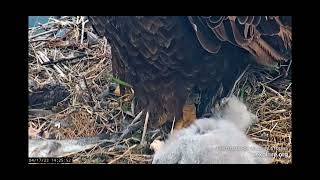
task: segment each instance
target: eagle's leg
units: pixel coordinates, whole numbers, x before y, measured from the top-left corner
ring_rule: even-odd
[[[196,120],[196,108],[195,104],[191,103],[193,104],[186,104],[183,106],[183,110],[182,110],[183,112],[182,117],[180,120],[179,119],[175,125],[175,130],[181,129],[185,127],[187,127],[191,124]]]
[[[184,105],[182,109],[182,118],[178,120],[176,124],[175,125],[175,130],[181,129],[187,127],[195,121],[197,117],[196,118],[197,107],[196,109],[196,104],[198,104],[200,100],[199,94],[191,94],[187,99],[185,104]]]

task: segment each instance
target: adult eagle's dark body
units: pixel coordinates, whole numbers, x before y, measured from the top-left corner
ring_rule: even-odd
[[[167,121],[183,119],[187,121],[189,115],[195,118],[194,114],[187,115],[186,111],[196,107],[196,116],[200,117],[209,112],[212,106],[222,98],[229,94],[241,72],[245,69],[252,59],[263,65],[272,66],[280,62],[291,58],[291,16],[285,16],[89,16],[89,20],[98,34],[106,37],[109,41],[111,46],[113,71],[116,76],[132,85],[137,99],[139,109],[143,108],[150,113],[151,124],[155,126],[160,125]],[[185,122],[183,126],[191,122]]]

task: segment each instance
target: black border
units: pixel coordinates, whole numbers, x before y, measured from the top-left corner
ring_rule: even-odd
[[[302,168],[306,168],[307,164],[303,165],[308,159],[313,161],[316,154],[315,147],[311,147],[306,144],[309,137],[311,129],[316,120],[311,117],[313,113],[308,113],[312,108],[312,102],[306,102],[314,99],[307,96],[315,96],[317,88],[313,85],[317,82],[310,79],[315,76],[318,71],[311,70],[316,57],[307,57],[307,55],[316,55],[318,51],[311,51],[313,44],[305,42],[307,39],[314,41],[313,36],[317,36],[317,33],[313,34],[307,28],[315,23],[308,23],[306,18],[294,16],[293,21],[293,49],[292,76],[293,82],[292,86],[293,90],[293,136],[292,140],[293,148],[293,165],[250,165],[250,167],[246,165],[203,165],[199,166],[193,165],[181,165],[177,166],[171,165],[155,165],[151,166],[145,165],[115,165],[111,166],[105,165],[28,165],[27,150],[27,107],[28,102],[27,97],[27,75],[28,39],[27,35],[28,21],[28,16],[15,16],[6,23],[6,26],[10,27],[4,35],[6,39],[2,41],[8,50],[4,54],[8,56],[2,58],[3,62],[2,69],[4,85],[1,89],[7,91],[2,95],[9,100],[2,104],[8,109],[4,111],[8,116],[2,119],[9,125],[3,125],[3,129],[7,130],[4,137],[8,139],[13,144],[3,148],[9,149],[8,162],[13,162],[17,168],[18,164],[22,164],[22,168],[27,170],[31,173],[37,174],[48,170],[47,175],[54,173],[60,173],[65,170],[68,172],[73,171],[78,174],[86,174],[91,178],[95,175],[100,175],[106,178],[118,178],[124,175],[130,178],[140,178],[144,176],[151,178],[163,175],[168,178],[172,178],[176,175],[181,178],[185,176],[197,175],[202,176],[205,172],[211,174],[218,174],[222,173],[227,176],[232,175],[238,176],[238,175],[262,177],[267,177],[273,174],[280,178],[280,175],[297,173],[300,174]],[[59,172],[53,169],[54,166],[59,166]],[[309,86],[315,89],[313,91],[307,90]],[[306,152],[307,147],[312,149]]]

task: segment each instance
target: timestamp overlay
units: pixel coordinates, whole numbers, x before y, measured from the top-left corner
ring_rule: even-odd
[[[29,164],[66,164],[74,162],[72,161],[74,160],[70,157],[61,157],[57,158],[49,157],[29,157]]]

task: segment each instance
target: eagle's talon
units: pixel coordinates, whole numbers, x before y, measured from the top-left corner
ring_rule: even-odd
[[[183,108],[183,117],[178,121],[177,122],[175,125],[175,126],[174,130],[178,130],[189,126],[191,124],[196,120],[196,108],[195,104],[185,104]]]

